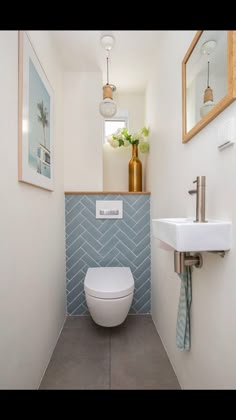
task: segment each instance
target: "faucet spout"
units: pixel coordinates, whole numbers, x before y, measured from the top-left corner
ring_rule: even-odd
[[[203,223],[207,222],[205,219],[205,187],[206,183],[205,176],[197,176],[197,179],[192,182],[197,183],[197,187],[196,190],[190,190],[187,192],[191,195],[196,194],[196,218],[195,222]]]

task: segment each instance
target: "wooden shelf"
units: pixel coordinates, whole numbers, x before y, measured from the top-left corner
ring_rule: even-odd
[[[148,192],[136,192],[118,191],[79,191],[64,191],[65,195],[109,195],[107,194],[114,195],[119,195],[117,194],[124,195],[149,195],[152,193]]]

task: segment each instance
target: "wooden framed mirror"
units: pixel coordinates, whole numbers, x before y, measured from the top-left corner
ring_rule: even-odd
[[[182,105],[183,143],[187,142],[230,104],[236,99],[236,31],[198,31],[195,36],[182,62]]]

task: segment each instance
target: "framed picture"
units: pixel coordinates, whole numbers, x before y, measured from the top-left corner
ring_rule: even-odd
[[[54,186],[53,132],[53,91],[26,32],[24,31],[19,31],[19,110],[18,133],[19,146],[18,149],[18,180],[24,182],[52,191]]]

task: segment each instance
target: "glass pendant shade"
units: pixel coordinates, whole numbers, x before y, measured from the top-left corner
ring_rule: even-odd
[[[216,104],[212,101],[208,101],[204,103],[200,109],[200,116],[203,118],[215,105]]]
[[[117,110],[117,106],[113,99],[107,98],[106,98],[100,103],[99,108],[99,110],[101,115],[106,118],[110,118],[114,116],[116,114]]]

